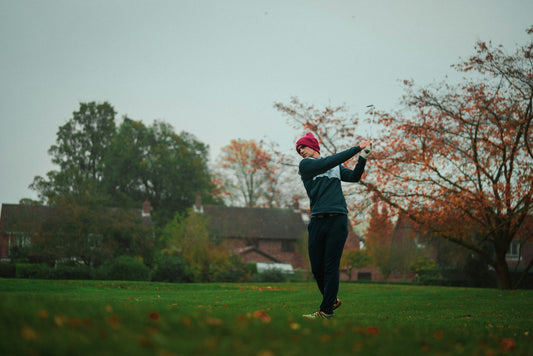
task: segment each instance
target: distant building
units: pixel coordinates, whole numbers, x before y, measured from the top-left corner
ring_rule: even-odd
[[[303,214],[297,209],[228,207],[212,205],[202,205],[199,194],[194,207],[195,212],[204,214],[207,218],[208,229],[211,235],[227,242],[231,249],[230,253],[241,255],[244,262],[289,263],[296,269],[309,269],[307,262],[307,224],[309,220],[307,214]],[[359,239],[355,233],[351,232],[345,246],[354,248],[359,246]]]
[[[521,272],[525,270],[529,264],[533,263],[533,219],[530,217],[526,218],[518,232],[516,238],[511,241],[506,257],[507,262],[510,270]],[[530,269],[530,274],[533,274],[533,268]]]
[[[10,250],[15,247],[24,248],[28,248],[32,246],[32,238],[41,231],[43,224],[62,220],[58,216],[58,209],[52,207],[37,205],[9,204],[2,204],[0,215],[0,259],[5,259],[9,257]],[[152,225],[150,213],[151,208],[149,202],[145,201],[142,209],[132,211],[138,215],[144,225]],[[110,207],[110,211],[115,210]]]
[[[242,256],[244,262],[290,263],[295,268],[307,269],[305,257],[301,254],[301,245],[306,235],[306,227],[300,214],[288,209],[244,208],[204,205],[201,211],[207,218],[208,230],[211,235],[226,242],[231,250],[230,253]]]
[[[32,237],[46,220],[51,219],[55,213],[54,209],[46,206],[30,205],[8,204],[2,204],[0,216],[0,259],[8,258],[10,249],[14,247],[27,248],[31,247]]]

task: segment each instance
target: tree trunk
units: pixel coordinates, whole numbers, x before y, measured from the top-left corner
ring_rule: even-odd
[[[497,253],[496,260],[496,264],[494,265],[497,275],[498,289],[507,290],[512,288],[511,280],[509,271],[506,259],[504,254]]]

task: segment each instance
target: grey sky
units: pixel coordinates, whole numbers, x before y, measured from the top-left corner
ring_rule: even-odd
[[[86,0],[0,0],[0,170],[0,203],[15,203],[25,197],[36,198],[36,194],[27,188],[35,175],[43,175],[54,168],[46,151],[55,141],[57,128],[71,118],[81,102],[108,100],[119,114],[151,124],[156,118],[172,124],[177,132],[186,130],[211,147],[211,161],[216,159],[222,147],[237,138],[276,141],[288,152],[293,151],[293,141],[299,133],[290,129],[285,120],[272,106],[275,101],[287,102],[296,95],[301,101],[319,106],[346,104],[350,111],[363,116],[367,105],[373,104],[380,109],[396,109],[402,92],[399,80],[414,79],[417,84],[424,85],[454,73],[450,65],[470,56],[477,39],[504,45],[509,53],[529,39],[524,30],[533,24],[533,1],[457,0],[378,1],[248,0],[154,0],[150,1]]]

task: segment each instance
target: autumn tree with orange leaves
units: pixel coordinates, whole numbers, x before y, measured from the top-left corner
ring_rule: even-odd
[[[348,147],[344,146],[350,141],[354,146],[358,142],[362,141],[364,137],[356,135],[356,130],[359,124],[359,118],[355,115],[350,115],[345,105],[333,107],[328,106],[323,109],[317,108],[315,106],[302,103],[298,98],[293,97],[288,104],[277,102],[273,105],[276,109],[289,118],[288,122],[293,128],[302,132],[302,135],[310,131],[316,136],[320,144],[322,155],[334,154]]]
[[[411,81],[405,81],[406,93],[403,99],[408,111],[403,113],[379,113],[380,121],[386,128],[383,144],[374,156],[372,182],[367,182],[367,187],[378,194],[382,200],[406,214],[417,224],[422,232],[456,243],[483,258],[496,271],[499,289],[513,288],[506,257],[512,239],[519,239],[521,244],[532,239],[532,235],[518,233],[532,217],[533,178],[532,119],[533,79],[533,43],[526,44],[510,55],[490,43],[479,42],[476,46],[476,53],[467,60],[454,66],[460,72],[473,75],[470,80],[466,78],[458,85],[444,84],[417,89]],[[527,261],[526,273],[531,268],[533,261]],[[533,34],[533,27],[527,32]]]
[[[458,84],[445,83],[417,89],[411,81],[404,81],[406,90],[403,100],[406,110],[397,113],[375,112],[381,129],[379,140],[374,141],[374,149],[361,184],[401,214],[410,218],[416,228],[425,235],[448,240],[481,257],[496,271],[499,289],[513,288],[506,257],[512,240],[519,240],[521,246],[532,240],[532,233],[520,233],[533,217],[533,181],[532,114],[533,86],[533,43],[528,43],[517,49],[514,54],[506,54],[501,46],[494,46],[490,43],[478,42],[475,47],[476,53],[467,60],[454,66],[460,72],[472,75]],[[316,133],[326,152],[333,153],[340,147],[348,147],[358,142],[355,132],[357,120],[351,116],[335,121],[334,116],[345,108],[320,111],[293,99],[288,105],[276,103],[275,107],[288,117],[291,125]],[[532,268],[533,261],[525,261],[524,276]],[[352,211],[364,205],[355,203],[347,197]],[[526,32],[533,35],[533,27]]]
[[[278,162],[258,144],[252,140],[232,140],[230,144],[222,148],[222,153],[219,165],[220,172],[220,183],[223,188],[228,194],[226,195],[232,205],[251,207],[275,207],[279,206],[277,180],[276,175],[279,168]]]

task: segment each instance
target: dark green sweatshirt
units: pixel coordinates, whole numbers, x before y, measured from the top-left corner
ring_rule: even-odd
[[[347,214],[346,202],[344,196],[341,185],[341,181],[350,182],[358,182],[363,174],[366,162],[366,159],[359,157],[358,162],[353,170],[345,168],[342,164],[354,156],[362,150],[358,145],[349,149],[330,156],[325,158],[306,158],[301,161],[299,165],[299,173],[300,175],[310,200],[311,210],[311,215],[330,213],[336,213]]]

